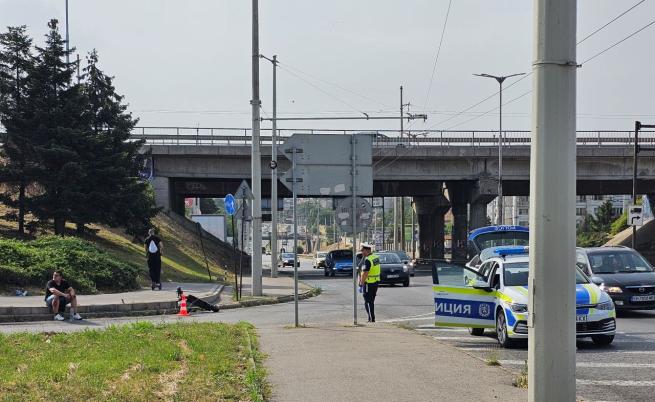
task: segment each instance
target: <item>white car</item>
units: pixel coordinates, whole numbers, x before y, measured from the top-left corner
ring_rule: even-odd
[[[435,325],[443,326],[469,327],[471,335],[482,336],[485,328],[495,329],[499,344],[503,347],[511,347],[517,340],[528,338],[528,262],[527,247],[499,247],[494,250],[495,257],[484,260],[477,271],[468,267],[446,266],[437,268],[434,278]],[[596,345],[608,345],[613,341],[616,328],[616,313],[612,299],[576,267],[576,337],[590,337]]]
[[[313,267],[314,269],[325,268],[325,261],[327,254],[327,252],[317,252],[316,257],[315,255]]]

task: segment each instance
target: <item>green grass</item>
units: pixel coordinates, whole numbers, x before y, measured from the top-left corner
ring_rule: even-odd
[[[253,326],[245,323],[236,324],[200,323],[158,325],[142,322],[131,325],[69,334],[24,334],[0,335],[0,401],[59,401],[76,400],[99,401],[137,401],[170,400],[190,401],[245,400],[259,401],[267,397],[269,390],[261,363],[264,356],[259,352]]]

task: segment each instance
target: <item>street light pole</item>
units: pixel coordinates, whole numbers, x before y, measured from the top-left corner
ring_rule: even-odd
[[[278,257],[277,241],[278,233],[277,202],[278,198],[277,191],[277,185],[278,181],[277,174],[277,118],[276,95],[276,72],[278,63],[276,54],[272,59],[260,54],[260,57],[271,62],[273,66],[273,105],[271,158],[271,245],[271,277],[276,278],[278,275],[277,265]]]
[[[66,38],[66,63],[68,64],[70,63],[69,56],[69,4],[68,0],[66,0],[65,3],[65,10],[66,34],[65,32]]]
[[[503,82],[508,78],[523,75],[526,73],[520,73],[503,76],[496,76],[484,73],[480,74],[473,74],[476,76],[495,79],[499,85],[499,125],[498,148],[498,204],[497,225],[503,225],[504,212],[502,179],[503,175],[503,141],[504,143],[502,124],[502,108],[503,104],[502,99]]]
[[[259,86],[259,45],[258,0],[252,0],[252,98],[251,102],[252,110],[252,143],[251,170],[253,199],[252,208],[252,253],[251,257],[252,281],[252,296],[262,296],[262,251],[261,246],[262,240],[261,191],[261,161],[260,138],[260,110],[261,104]]]

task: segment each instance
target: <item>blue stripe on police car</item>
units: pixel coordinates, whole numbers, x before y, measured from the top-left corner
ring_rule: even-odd
[[[494,312],[495,304],[488,302],[481,302],[469,300],[447,299],[440,298],[435,300],[435,316],[439,316],[460,317],[487,320],[494,320]]]

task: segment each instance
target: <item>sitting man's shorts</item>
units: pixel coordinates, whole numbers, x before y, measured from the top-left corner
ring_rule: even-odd
[[[63,313],[67,304],[70,304],[70,300],[66,299],[67,298],[63,296],[59,296],[59,313]],[[55,297],[58,297],[55,295],[51,295],[46,299],[46,303],[49,308],[52,309],[52,304]]]

